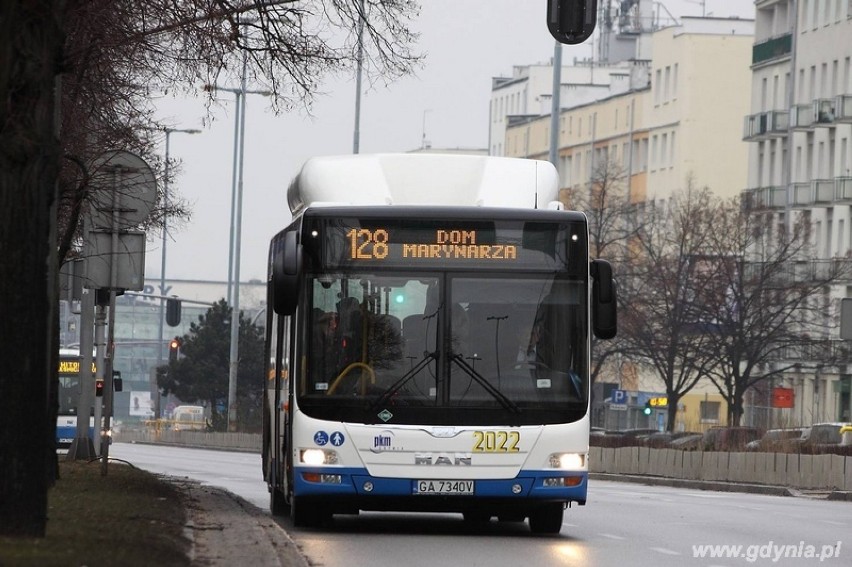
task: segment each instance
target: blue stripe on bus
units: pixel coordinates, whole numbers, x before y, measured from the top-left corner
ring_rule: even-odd
[[[77,437],[76,425],[72,426],[57,426],[56,435],[57,442],[68,445]],[[90,426],[88,432],[89,438],[94,439],[94,428]]]
[[[418,479],[376,477],[369,475],[365,468],[327,468],[305,467],[295,469],[294,491],[296,495],[349,495],[370,496],[414,496],[413,483]],[[475,497],[493,497],[547,499],[586,501],[588,472],[561,472],[549,471],[522,471],[515,479],[475,479]],[[577,487],[544,487],[544,479],[559,477],[583,477]],[[340,475],[341,483],[316,482],[305,480],[304,473],[313,473],[323,475]],[[372,483],[372,489],[369,493],[362,488],[366,482]],[[512,487],[519,483],[523,489],[518,493],[514,492]],[[453,479],[450,470],[444,479]]]

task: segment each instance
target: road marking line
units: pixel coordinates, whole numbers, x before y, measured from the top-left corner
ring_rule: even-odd
[[[618,540],[624,540],[627,538],[613,534],[605,533],[599,533],[600,536],[611,539]]]
[[[656,551],[663,554],[676,556],[681,555],[681,553],[676,551],[665,548],[656,547],[652,547],[648,549],[650,549],[654,551]]]

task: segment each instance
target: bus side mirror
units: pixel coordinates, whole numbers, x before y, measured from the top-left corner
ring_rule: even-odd
[[[547,0],[547,26],[552,36],[562,44],[578,44],[583,42],[591,36],[596,26],[597,10],[597,0]]]
[[[297,243],[297,231],[292,231],[285,234],[283,248],[275,252],[273,259],[272,281],[273,293],[273,305],[276,313],[283,316],[294,314],[299,299],[300,283],[302,275],[302,262],[303,258],[302,247]]]
[[[600,339],[610,339],[615,337],[617,333],[617,295],[611,265],[605,260],[598,259],[591,262],[590,269],[592,280],[592,323],[594,335]]]

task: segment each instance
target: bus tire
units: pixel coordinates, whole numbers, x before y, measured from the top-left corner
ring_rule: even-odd
[[[557,534],[561,531],[562,525],[564,506],[560,503],[548,503],[531,511],[529,517],[529,525],[532,533],[541,534]]]
[[[290,513],[294,526],[299,527],[315,527],[323,523],[329,516],[318,509],[318,504],[292,495],[290,505]]]
[[[272,516],[288,516],[290,513],[290,508],[287,503],[284,496],[281,491],[274,487],[270,487],[270,509]]]

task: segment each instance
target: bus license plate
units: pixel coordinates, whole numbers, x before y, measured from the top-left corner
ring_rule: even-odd
[[[474,481],[446,480],[417,480],[414,489],[415,494],[455,495],[470,495],[474,494]]]

